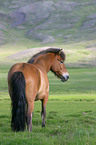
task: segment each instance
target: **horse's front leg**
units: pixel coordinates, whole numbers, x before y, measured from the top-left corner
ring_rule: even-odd
[[[43,102],[42,105],[42,109],[41,113],[42,121],[42,127],[45,127],[45,123],[46,111],[46,107],[43,106]]]
[[[41,100],[42,102],[42,109],[41,113],[42,121],[42,127],[45,127],[45,123],[46,111],[46,105],[48,100],[48,96],[45,96],[47,97],[43,97],[45,98]]]

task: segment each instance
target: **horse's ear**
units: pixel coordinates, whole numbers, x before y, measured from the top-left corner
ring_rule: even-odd
[[[62,50],[63,49],[59,48],[60,50],[58,54],[60,54]]]
[[[60,48],[58,48],[58,52],[57,50],[56,55],[60,55],[62,51],[62,49]]]
[[[66,57],[63,51],[61,50],[64,50],[60,48],[60,51],[58,53],[58,57],[60,57],[64,60],[65,60],[65,56]]]

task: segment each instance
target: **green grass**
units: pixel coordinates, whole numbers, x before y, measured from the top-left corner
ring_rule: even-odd
[[[46,120],[46,128],[42,128],[41,125],[41,117],[40,113],[41,109],[41,104],[39,101],[35,103],[35,107],[33,117],[33,129],[32,133],[29,133],[26,129],[25,132],[14,133],[11,131],[10,124],[11,115],[10,112],[10,100],[8,94],[9,93],[3,93],[0,97],[0,143],[3,145],[8,144],[12,145],[21,144],[35,144],[39,145],[50,144],[54,145],[55,144],[60,144],[73,145],[77,144],[82,145],[88,144],[89,145],[95,145],[96,143],[96,139],[95,141],[96,135],[96,96],[91,95],[91,99],[88,100],[87,97],[83,99],[83,95],[82,97],[82,101],[80,100],[74,100],[74,95],[71,95],[71,99],[70,100],[70,95],[66,95],[67,99],[68,100],[64,100],[63,96],[59,98],[59,95],[49,96],[49,100],[47,106],[46,113],[47,111]],[[51,99],[54,97],[54,100]],[[56,101],[55,99],[56,96]]]
[[[72,94],[73,93],[96,93],[96,68],[69,68],[67,69],[70,76],[70,78],[67,82],[63,83],[60,79],[56,78],[56,76],[50,72],[48,73],[50,88],[50,94],[64,94],[62,95],[70,93]],[[0,91],[6,92],[8,90],[7,87],[7,79],[8,71],[11,66],[12,65],[7,66],[9,65],[4,66],[6,65],[0,65],[0,82],[3,82],[1,83],[0,84]]]
[[[38,145],[55,145],[53,144],[60,145],[95,145],[96,143],[96,86],[96,68],[68,68],[68,71],[70,75],[70,80],[64,83],[63,83],[58,79],[50,72],[48,74],[50,86],[49,100],[48,101],[46,109],[47,114],[46,115],[46,128],[42,128],[41,126],[42,122],[40,113],[41,111],[41,102],[39,101],[35,102],[35,105],[33,117],[33,129],[32,133],[30,133],[26,130],[22,133],[23,132],[16,133],[12,132],[10,125],[11,117],[11,105],[10,98],[7,91],[8,90],[7,85],[7,74],[9,69],[11,65],[0,65],[0,144],[3,145],[15,145],[19,144]]]
[[[59,94],[74,93],[90,93],[94,92],[95,94],[96,90],[96,78],[95,80],[96,76],[96,68],[71,68],[67,69],[69,73],[70,77],[70,79],[66,82],[64,83],[62,82],[58,79],[51,73],[48,74],[49,78],[50,90],[50,94],[54,94],[52,93]]]

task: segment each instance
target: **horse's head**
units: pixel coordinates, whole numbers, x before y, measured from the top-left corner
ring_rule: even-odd
[[[69,75],[66,68],[64,63],[65,59],[65,55],[62,50],[57,54],[56,55],[55,60],[52,66],[51,67],[51,71],[55,73],[54,74],[60,78],[62,79],[60,80],[64,82],[67,81],[69,79]]]

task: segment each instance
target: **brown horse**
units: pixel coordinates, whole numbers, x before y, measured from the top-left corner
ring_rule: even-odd
[[[34,101],[41,100],[42,104],[42,109],[41,113],[42,119],[42,127],[45,127],[46,106],[48,100],[49,88],[49,83],[47,75],[48,71],[50,71],[50,70],[61,79],[61,81],[65,82],[66,81],[69,79],[69,75],[64,64],[65,56],[65,55],[61,49],[55,48],[51,48],[44,51],[42,51],[33,56],[28,62],[29,63],[18,63],[12,66],[8,74],[8,85],[9,93],[11,98],[12,106],[12,113],[11,126],[13,131],[24,131],[25,127],[25,123],[27,123],[28,129],[30,131],[32,131],[32,117],[34,106]]]

